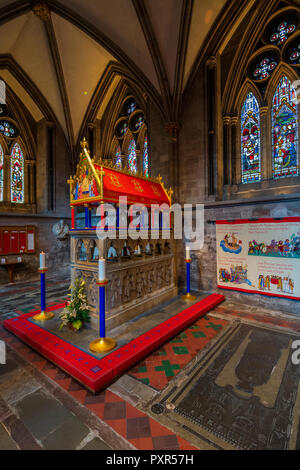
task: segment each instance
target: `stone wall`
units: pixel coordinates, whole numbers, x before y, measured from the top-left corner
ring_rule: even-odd
[[[244,303],[250,303],[265,308],[300,314],[300,302],[276,297],[271,297],[257,294],[248,294],[239,292],[217,289],[217,273],[216,250],[216,220],[266,217],[291,217],[300,216],[299,201],[291,201],[265,202],[253,201],[252,203],[231,205],[227,204],[211,205],[207,205],[205,209],[205,242],[203,248],[199,251],[193,253],[192,258],[191,272],[192,286],[195,290],[218,291],[224,294],[228,299]],[[185,277],[185,268],[182,261],[183,257],[183,247],[181,247],[182,258],[179,262],[180,270],[180,275],[179,282],[183,286]]]
[[[178,144],[179,156],[179,191],[174,196],[174,200],[181,203],[200,204],[205,204],[205,242],[203,248],[199,251],[192,253],[191,276],[192,288],[198,291],[218,292],[225,294],[226,298],[232,300],[278,311],[300,314],[300,302],[267,296],[217,289],[216,234],[215,220],[246,218],[300,216],[300,192],[295,188],[294,194],[275,193],[254,195],[245,193],[244,199],[218,201],[218,194],[222,194],[222,190],[216,191],[216,195],[208,197],[207,192],[207,131],[205,119],[205,86],[204,69],[202,68],[183,104]],[[155,150],[162,144],[161,159],[156,154],[152,157],[152,172],[167,175],[165,160],[166,145],[164,146],[166,131],[162,129],[163,123],[156,118],[153,125],[151,139],[152,145]],[[184,241],[177,241],[177,251],[178,283],[179,287],[184,288],[185,282]],[[222,146],[222,137],[219,133],[216,149],[215,164],[219,161],[219,153]],[[169,147],[169,168],[173,164],[171,151]],[[216,172],[215,176],[216,190],[220,177]],[[170,184],[174,185],[171,172],[170,177]]]
[[[9,260],[15,260],[20,255],[25,265],[17,266],[15,270],[15,281],[28,281],[34,279],[38,279],[39,255],[40,251],[47,253],[46,262],[49,269],[49,274],[64,273],[68,276],[70,275],[70,257],[69,236],[64,240],[58,240],[52,231],[53,225],[63,218],[64,222],[70,226],[71,222],[67,217],[53,217],[37,216],[35,217],[30,216],[26,217],[1,217],[1,225],[14,226],[20,226],[31,225],[36,227],[36,254],[8,255],[4,256]],[[6,268],[0,265],[0,284],[6,284],[8,281],[8,276]]]
[[[55,131],[53,193],[53,208],[49,203],[49,190],[48,167],[46,149],[46,135],[47,123],[41,122],[38,126],[37,139],[36,178],[36,214],[18,214],[17,210],[12,213],[4,212],[0,214],[0,222],[1,226],[22,226],[31,225],[36,227],[36,253],[21,255],[25,265],[17,266],[15,270],[15,281],[25,281],[38,278],[39,256],[40,251],[47,252],[47,265],[49,269],[49,274],[64,273],[68,276],[70,275],[70,258],[69,235],[63,240],[58,240],[52,231],[53,225],[62,220],[70,227],[71,225],[69,202],[69,188],[67,181],[71,173],[70,164],[70,158],[64,137],[59,131]],[[8,275],[5,267],[0,266],[0,284],[6,284],[8,281]],[[13,255],[6,255],[6,259],[13,261],[19,256]]]
[[[197,79],[184,104],[181,129],[179,137],[179,155],[180,181],[178,198],[181,203],[205,204],[205,241],[203,249],[192,254],[191,275],[192,288],[196,290],[217,291],[216,236],[215,220],[267,217],[285,217],[300,216],[300,191],[296,187],[294,194],[285,194],[284,190],[275,195],[271,193],[257,194],[255,198],[250,194],[245,194],[244,199],[218,201],[217,196],[208,198],[207,193],[206,131],[204,105],[205,96],[204,89],[204,71],[200,70]],[[248,294],[225,290],[218,290],[225,294],[226,298],[267,308],[300,314],[300,303],[296,301],[259,295]],[[178,283],[182,288],[185,282],[184,244],[181,240],[177,243]],[[220,152],[220,144],[216,147]]]
[[[171,138],[168,134],[165,129],[166,124],[154,106],[150,106],[149,114],[150,118],[149,127],[149,144],[150,166],[152,176],[156,176],[161,175],[166,186],[167,187],[174,185],[172,181],[173,164],[171,156],[171,149],[172,143]]]

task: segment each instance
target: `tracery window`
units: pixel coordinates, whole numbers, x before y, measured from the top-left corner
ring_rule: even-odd
[[[253,72],[253,79],[258,80],[264,80],[270,77],[270,76],[273,71],[277,66],[277,62],[275,58],[271,56],[264,56],[266,57],[259,58],[258,62],[257,62]]]
[[[298,121],[299,112],[295,86],[293,82],[297,80],[300,62],[300,38],[299,34],[300,22],[300,14],[293,9],[279,13],[266,25],[261,37],[264,46],[259,45],[257,51],[252,55],[246,70],[246,74],[249,83],[239,109],[240,123],[241,168],[237,168],[237,180],[243,184],[259,182],[266,178],[276,181],[285,178],[299,176]],[[264,103],[264,114],[260,108],[258,102]],[[265,130],[261,139],[261,128]],[[280,65],[282,73],[277,70]],[[284,64],[289,64],[289,70]]]
[[[289,19],[289,20],[282,21],[277,25],[274,27],[270,37],[270,42],[277,46],[284,44],[290,35],[295,31],[296,27],[296,25],[293,19]]]
[[[272,106],[272,152],[273,174],[273,178],[279,178],[291,176],[298,176],[299,172],[298,141],[298,113],[296,101],[296,95],[295,90],[290,80],[285,76],[281,78],[274,95]]]
[[[147,136],[147,125],[144,112],[134,95],[128,90],[122,102],[114,128],[114,134],[109,148],[110,157],[114,163],[115,167],[120,170],[124,169],[135,174],[139,172],[148,178],[150,172],[148,139],[144,137]],[[124,164],[126,168],[122,168]]]

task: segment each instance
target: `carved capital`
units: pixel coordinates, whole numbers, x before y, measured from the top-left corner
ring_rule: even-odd
[[[168,122],[165,127],[167,132],[172,138],[174,140],[178,139],[177,138],[178,133],[180,129],[180,126],[178,122]]]
[[[262,106],[264,107],[260,107],[260,112],[262,116],[266,116],[269,110],[269,107],[267,106]]]
[[[49,8],[46,2],[35,2],[32,7],[33,12],[37,17],[43,21],[49,21],[51,17],[50,9]]]
[[[216,58],[213,56],[211,56],[206,62],[207,67],[210,68],[215,68],[217,64]]]
[[[232,117],[231,118],[231,122],[230,120],[231,124],[232,125],[237,125],[238,121],[238,117],[236,116]]]
[[[231,117],[229,116],[223,116],[223,124],[225,125],[229,125],[231,121]]]

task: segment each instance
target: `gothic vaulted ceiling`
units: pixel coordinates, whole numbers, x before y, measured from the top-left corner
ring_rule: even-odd
[[[172,120],[172,96],[182,94],[199,51],[227,0],[68,0],[40,2],[0,0],[0,75],[19,97],[37,122],[45,115],[45,109],[50,110],[60,124],[70,144],[75,145],[83,122],[95,93],[104,89],[102,103],[107,103],[122,75],[138,83],[162,108],[167,119]],[[37,98],[37,93],[42,97],[43,108]],[[98,112],[100,117],[103,110],[100,103]]]

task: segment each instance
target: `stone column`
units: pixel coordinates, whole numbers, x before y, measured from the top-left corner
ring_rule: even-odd
[[[207,184],[207,196],[216,196],[216,169],[218,165],[216,149],[216,71],[217,63],[216,58],[212,56],[206,61],[206,91],[207,99],[206,104],[207,126]]]
[[[231,152],[230,145],[231,139],[230,130],[230,124],[231,118],[228,116],[224,116],[223,119],[223,157],[224,179],[224,185],[226,186],[231,184]]]
[[[91,123],[89,123],[87,127],[87,137],[90,153],[92,159],[94,157],[96,153],[95,136],[96,132],[95,131],[95,126]]]
[[[39,213],[48,212],[48,189],[49,183],[48,174],[48,170],[47,139],[47,127],[48,123],[46,121],[42,121],[38,123],[37,130],[37,152],[38,158],[36,164],[36,174],[37,184],[36,188],[37,204],[37,210]]]
[[[143,172],[143,168],[142,153],[140,149],[136,149],[137,168],[137,173],[138,173],[142,174]]]
[[[121,155],[121,159],[122,163],[121,170],[123,170],[127,171],[128,169],[128,162],[127,155],[123,153]]]
[[[237,148],[237,140],[238,134],[237,129],[238,119],[236,116],[232,117],[231,118],[231,122],[230,120],[231,128],[231,183],[236,185],[238,181],[237,176],[240,172],[240,161],[238,161],[237,156],[238,155]]]
[[[31,178],[30,171],[30,165],[28,160],[25,160],[24,165],[24,203],[26,204],[30,204],[30,182]]]
[[[96,119],[94,125],[94,152],[97,157],[101,156],[101,121],[98,119]]]
[[[35,161],[31,161],[31,184],[30,188],[31,200],[31,204],[35,204],[36,202],[36,166]]]
[[[11,179],[10,170],[10,155],[4,155],[3,169],[4,171],[4,185],[3,202],[6,203],[10,203],[10,183]]]
[[[272,148],[270,144],[270,138],[268,130],[268,114],[269,110],[268,106],[260,107],[260,119],[261,123],[260,128],[260,138],[261,160],[261,177],[265,185],[268,180],[272,178]]]
[[[179,197],[179,168],[178,145],[178,137],[180,129],[180,126],[178,122],[166,122],[166,131],[170,137],[170,149],[169,153],[172,157],[170,168],[170,179],[172,183],[174,191],[174,196],[177,201]]]

